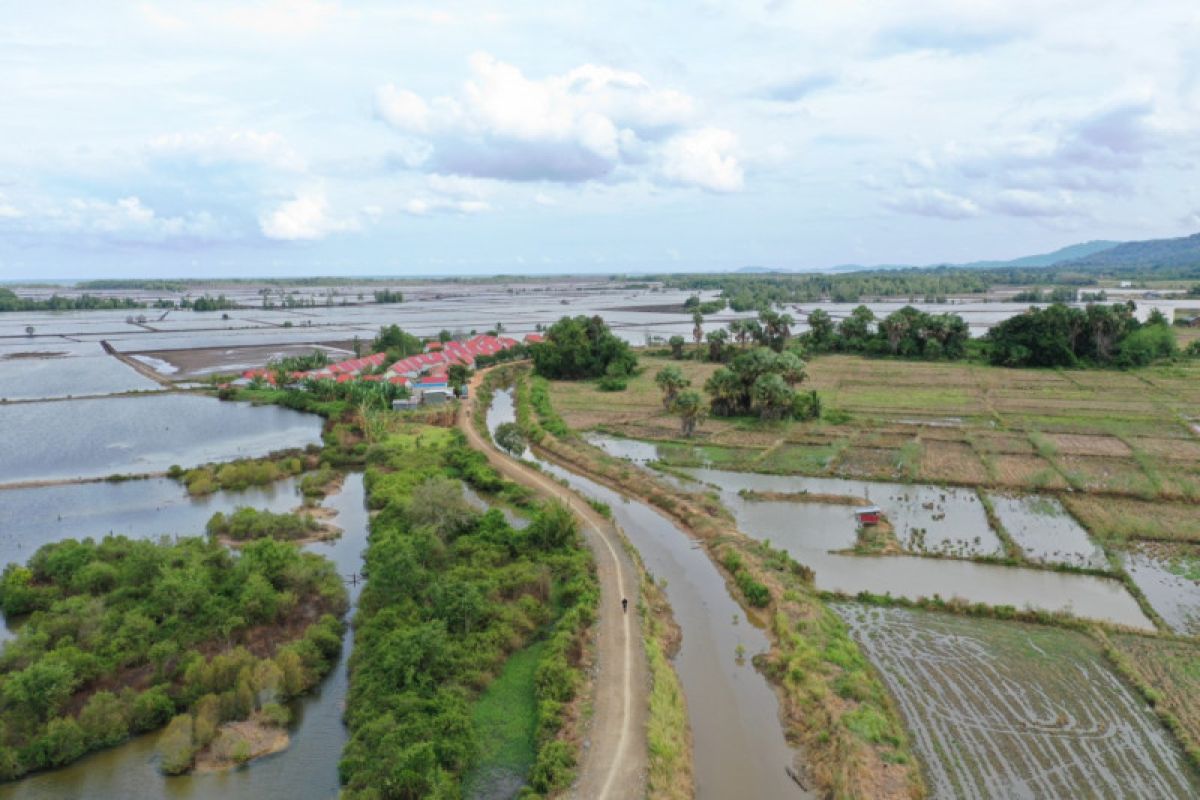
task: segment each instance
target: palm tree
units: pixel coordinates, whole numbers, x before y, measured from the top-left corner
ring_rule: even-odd
[[[694,390],[680,392],[675,398],[672,408],[679,415],[681,423],[681,432],[684,437],[691,437],[704,416],[703,400],[700,394]]]
[[[740,409],[740,400],[743,390],[740,378],[730,369],[723,367],[715,371],[704,385],[705,391],[710,395],[712,412],[718,416],[730,416],[737,413]]]
[[[773,373],[760,376],[753,386],[753,397],[759,408],[761,419],[766,420],[777,420],[783,418],[792,407],[794,400],[794,393],[787,385],[781,376]]]
[[[806,376],[806,363],[792,352],[784,352],[779,355],[776,363],[780,375],[790,388],[794,390],[795,386],[803,381]]]
[[[709,332],[705,335],[709,346],[709,361],[716,362],[720,362],[724,360],[723,355],[728,339],[728,334],[726,330],[722,329],[718,329]]]
[[[694,311],[692,316],[693,326],[693,338],[696,345],[700,344],[704,334],[703,325],[703,315],[698,311]]]
[[[666,366],[655,375],[655,382],[663,392],[663,403],[664,409],[670,410],[678,392],[691,384],[690,380],[686,378],[680,369],[674,366]]]

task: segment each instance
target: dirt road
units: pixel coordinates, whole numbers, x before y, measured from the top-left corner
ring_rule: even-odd
[[[564,501],[582,521],[582,530],[595,559],[601,593],[595,630],[596,666],[590,724],[585,732],[578,777],[569,795],[584,800],[625,800],[644,796],[647,757],[646,726],[648,674],[639,617],[633,608],[622,614],[621,599],[626,597],[634,605],[638,596],[637,571],[629,559],[612,524],[584,502],[569,489],[497,450],[474,429],[472,403],[464,403],[465,413],[459,415],[459,426],[472,446],[486,454],[489,461],[504,477]],[[471,382],[471,397],[475,394],[481,375],[476,375]]]

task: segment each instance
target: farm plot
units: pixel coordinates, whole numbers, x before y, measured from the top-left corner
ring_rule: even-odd
[[[1177,729],[1192,747],[1200,747],[1200,644],[1163,638],[1134,635],[1117,635],[1110,639],[1140,677],[1161,695],[1160,706],[1179,721]]]
[[[1177,745],[1145,704],[1111,671],[1097,645],[1082,634],[1055,628],[918,611],[840,604],[836,608],[878,669],[896,699],[924,763],[931,795],[936,798],[1192,798],[1200,794],[1200,782]]]

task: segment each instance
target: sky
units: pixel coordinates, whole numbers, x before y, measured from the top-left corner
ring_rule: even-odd
[[[920,264],[1016,257],[1093,239],[1131,240],[1187,235],[1200,229],[1200,3],[1190,0],[811,1],[395,2],[316,0],[249,2],[0,2],[0,279],[192,276],[561,274],[735,269],[750,265],[805,270],[844,264]]]

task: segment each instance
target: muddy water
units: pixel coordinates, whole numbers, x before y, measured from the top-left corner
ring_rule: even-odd
[[[0,800],[62,800],[66,797],[93,800],[127,800],[131,798],[171,798],[235,800],[337,798],[339,788],[337,765],[347,734],[342,718],[347,687],[346,667],[352,638],[348,632],[339,662],[315,692],[292,704],[291,746],[282,752],[256,760],[240,768],[222,773],[165,778],[158,770],[155,748],[158,733],[138,737],[123,745],[91,755],[62,769],[33,776],[12,784],[0,785]],[[350,474],[341,492],[324,503],[339,512],[333,521],[343,529],[343,535],[335,541],[312,544],[307,549],[332,559],[345,576],[361,571],[361,554],[366,546],[368,522],[361,474]],[[348,586],[354,601],[361,584]]]
[[[740,607],[729,596],[722,577],[701,547],[683,531],[652,508],[552,464],[541,462],[546,472],[569,482],[580,494],[609,504],[616,519],[656,579],[666,580],[666,594],[682,631],[682,646],[673,662],[685,692],[694,742],[696,794],[697,798],[797,798],[805,796],[783,771],[797,757],[784,738],[777,697],[749,660],[755,655],[768,649],[766,634],[747,622]],[[511,394],[498,391],[487,417],[489,428],[513,419]],[[739,659],[738,646],[745,652]]]
[[[1089,536],[1087,532],[1054,498],[1037,495],[1017,496],[990,494],[990,499],[1003,526],[1030,559],[1048,563],[1058,563],[1103,569],[1109,565],[1103,550]]]
[[[1154,627],[1122,585],[1116,581],[1093,576],[912,556],[871,557],[840,555],[806,545],[807,530],[822,525],[821,512],[806,503],[793,503],[788,518],[767,519],[746,510],[750,505],[735,493],[741,488],[763,491],[788,491],[789,482],[807,479],[701,469],[687,471],[702,481],[720,487],[723,502],[734,513],[740,528],[747,534],[784,548],[798,561],[813,569],[818,589],[854,594],[864,591],[914,599],[925,597],[960,598],[975,603],[1068,612],[1081,617],[1108,621],[1151,631]]]
[[[1133,580],[1144,593],[1152,606],[1175,632],[1184,635],[1200,635],[1200,583],[1182,575],[1172,572],[1167,561],[1146,553],[1135,552],[1123,555],[1123,563]]]
[[[157,393],[148,395],[0,405],[0,430],[5,434],[5,446],[0,449],[0,483],[96,477],[119,473],[163,472],[172,464],[188,466],[206,462],[265,455],[271,451],[319,443],[322,423],[319,417],[279,407],[223,402],[209,397],[171,393]]]
[[[972,490],[924,485],[911,485],[837,478],[768,475],[704,469],[687,470],[699,480],[717,485],[727,493],[743,490],[786,492],[804,492],[859,497],[879,506],[891,522],[902,545],[911,550],[960,555],[996,555],[1002,552],[1001,543],[990,527],[981,504]],[[843,507],[846,515],[852,519],[853,507]]]
[[[162,535],[201,536],[210,517],[217,512],[230,513],[240,505],[280,512],[290,511],[301,503],[296,480],[291,478],[240,492],[219,492],[202,497],[190,497],[182,484],[165,477],[116,483],[85,483],[37,488],[0,490],[0,519],[7,522],[0,530],[0,565],[15,562],[24,563],[40,546],[67,538],[100,538],[111,533],[136,538],[152,538]]]

